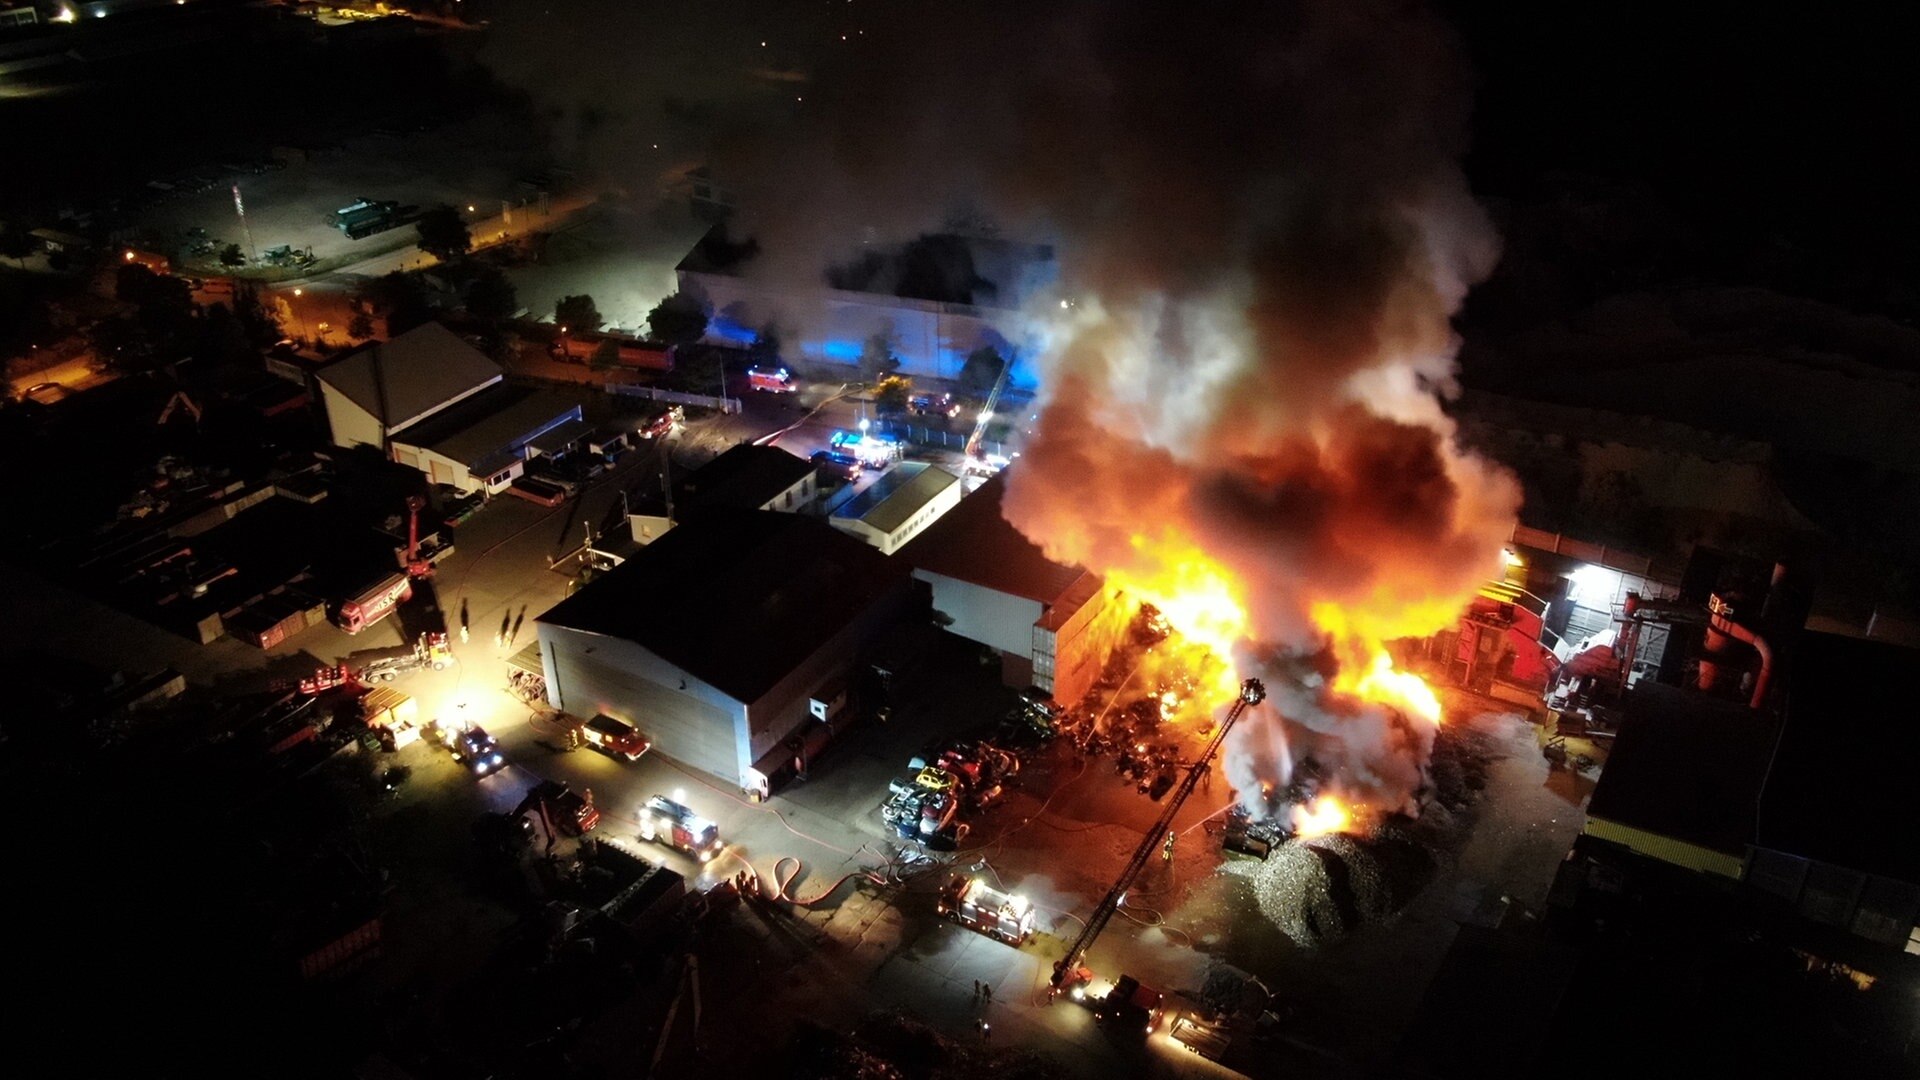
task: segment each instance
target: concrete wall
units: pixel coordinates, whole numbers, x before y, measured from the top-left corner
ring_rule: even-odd
[[[731,786],[740,784],[751,759],[747,756],[747,708],[720,691],[698,680],[632,642],[541,623],[537,631],[550,705],[584,719],[601,712],[629,721],[654,740],[654,751],[703,771]]]
[[[349,448],[359,445],[369,445],[379,449],[383,444],[383,434],[380,423],[373,415],[323,380],[318,380],[333,442],[337,446]]]
[[[952,633],[1003,652],[1031,659],[1033,647],[1033,625],[1041,616],[1043,607],[1040,602],[993,590],[922,570],[915,570],[915,576],[931,585],[933,609],[950,617],[953,621],[949,628]]]

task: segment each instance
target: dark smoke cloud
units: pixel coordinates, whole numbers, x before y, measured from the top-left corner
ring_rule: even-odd
[[[802,113],[782,130],[754,132],[725,148],[717,163],[742,196],[743,224],[767,253],[763,271],[816,282],[822,265],[861,241],[910,239],[962,206],[984,214],[1011,236],[1056,243],[1062,279],[1030,312],[1043,348],[1043,414],[1006,493],[1007,517],[1055,556],[1133,583],[1164,582],[1191,568],[1196,552],[1237,581],[1251,621],[1242,669],[1266,674],[1290,729],[1248,727],[1232,770],[1271,777],[1302,751],[1336,767],[1343,791],[1400,810],[1416,790],[1433,734],[1390,710],[1333,694],[1325,677],[1290,660],[1328,646],[1351,663],[1359,646],[1440,629],[1498,564],[1518,495],[1504,471],[1460,451],[1439,401],[1454,385],[1452,311],[1495,260],[1498,244],[1460,174],[1472,81],[1449,30],[1420,4],[1330,0],[1306,3],[888,6],[853,63],[821,69]]]

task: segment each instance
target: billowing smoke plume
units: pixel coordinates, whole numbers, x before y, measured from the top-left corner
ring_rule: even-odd
[[[1054,241],[1062,269],[1057,291],[1032,310],[1043,346],[1043,410],[1006,494],[1007,517],[1058,559],[1094,567],[1120,583],[1203,596],[1221,585],[1244,617],[1210,629],[1234,632],[1243,674],[1264,673],[1291,730],[1247,728],[1230,765],[1242,790],[1253,776],[1285,780],[1283,761],[1306,754],[1334,769],[1337,785],[1395,809],[1416,789],[1433,733],[1388,710],[1328,692],[1333,665],[1362,663],[1378,643],[1441,629],[1498,565],[1518,493],[1504,472],[1459,450],[1438,400],[1452,388],[1454,340],[1449,321],[1469,286],[1490,271],[1497,245],[1459,170],[1469,98],[1467,72],[1446,27],[1416,4],[1331,0],[1317,3],[1020,5],[1002,11],[887,5],[901,24],[873,27],[865,60],[819,77],[820,129],[803,115],[784,139],[751,138],[734,160],[749,228],[767,253],[804,253],[807,274],[856,236],[912,237],[961,204],[984,212],[1012,236]]]

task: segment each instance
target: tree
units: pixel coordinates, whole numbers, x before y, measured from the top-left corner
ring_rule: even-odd
[[[468,285],[465,299],[468,312],[476,318],[497,321],[512,317],[519,308],[516,291],[510,280],[497,268],[488,268]]]
[[[870,381],[877,381],[900,368],[901,361],[892,351],[890,336],[884,333],[877,333],[867,340],[859,361],[860,372]]]
[[[231,267],[243,267],[246,262],[246,257],[242,250],[237,243],[229,243],[221,251],[219,258],[223,265]]]
[[[347,329],[349,336],[357,340],[363,340],[371,338],[375,331],[373,320],[370,314],[364,310],[356,310],[350,318]]]
[[[466,254],[473,246],[469,230],[456,209],[450,206],[441,206],[424,212],[416,222],[420,249],[445,261]]]
[[[115,274],[115,298],[125,303],[137,305],[143,303],[156,278],[155,274],[145,266],[135,263],[123,263],[117,266]]]
[[[234,314],[241,327],[255,347],[264,348],[281,339],[284,335],[278,317],[261,303],[257,291],[253,286],[243,283],[237,285],[234,298]]]
[[[908,407],[911,389],[910,379],[896,375],[887,375],[880,379],[876,388],[875,399],[876,410],[883,415],[897,415],[905,412]]]
[[[189,287],[183,279],[157,275],[139,264],[122,264],[116,269],[115,288],[116,298],[135,307],[132,316],[108,320],[96,325],[95,350],[102,359],[126,371],[140,371],[178,361],[192,354],[199,337],[198,312]]]
[[[587,333],[597,330],[604,325],[604,318],[599,312],[591,296],[583,294],[563,296],[555,304],[555,322],[571,333]]]
[[[704,336],[709,320],[703,305],[696,299],[678,292],[665,298],[648,314],[647,321],[651,334],[656,340],[672,345],[692,344]]]
[[[218,365],[239,365],[250,360],[257,360],[245,329],[233,312],[224,304],[215,304],[205,309],[200,328],[200,342],[194,354]]]
[[[992,346],[982,346],[969,354],[958,375],[958,381],[966,388],[982,396],[990,393],[1005,366],[1005,361]]]
[[[714,395],[722,389],[725,373],[722,350],[701,346],[676,350],[674,367],[665,380],[670,388],[683,392]]]
[[[22,229],[14,221],[0,223],[0,257],[13,259],[19,267],[24,268],[24,258],[38,249],[38,243],[26,230]]]
[[[430,321],[433,315],[425,291],[416,278],[401,271],[392,271],[370,283],[361,298],[385,316],[387,335],[393,337]]]

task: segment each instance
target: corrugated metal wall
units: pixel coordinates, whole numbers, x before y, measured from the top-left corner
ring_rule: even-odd
[[[568,635],[555,635],[550,646],[562,709],[581,718],[604,713],[632,722],[654,740],[655,751],[707,772],[731,785],[740,782],[741,766],[736,741],[735,719],[721,708],[645,676],[631,663],[615,663],[608,643],[598,638],[594,655],[585,653],[581,640]]]

